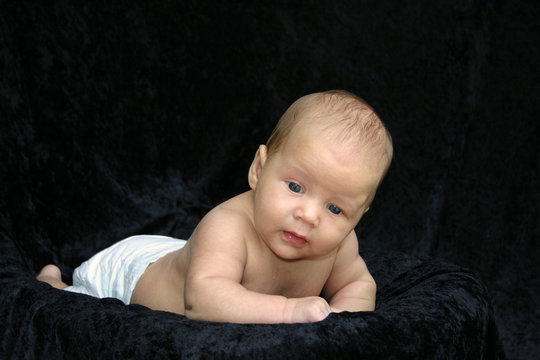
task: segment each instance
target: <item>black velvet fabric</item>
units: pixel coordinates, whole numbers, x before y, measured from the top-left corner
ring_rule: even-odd
[[[0,286],[0,358],[214,358],[503,359],[533,359],[539,352],[538,272],[539,234],[538,80],[539,6],[535,1],[510,2],[486,1],[333,2],[302,1],[280,4],[273,2],[161,2],[132,0],[80,5],[62,1],[44,4],[16,1],[0,1]],[[341,87],[364,97],[380,114],[394,136],[395,160],[371,208],[357,228],[361,252],[379,285],[376,312],[334,314],[315,324],[245,325],[194,321],[178,315],[57,290],[34,279],[43,264],[57,263],[67,283],[75,266],[99,250],[127,236],[145,233],[187,238],[199,220],[214,204],[247,189],[247,170],[258,145],[265,141],[280,115],[292,101],[307,93]]]

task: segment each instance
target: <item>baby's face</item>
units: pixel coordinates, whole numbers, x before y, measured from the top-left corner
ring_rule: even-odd
[[[360,151],[353,151],[349,146],[326,139],[324,134],[303,130],[293,132],[280,151],[268,158],[265,162],[255,187],[255,203],[254,220],[258,233],[269,248],[279,257],[290,260],[299,259],[315,259],[332,253],[351,232],[367,209],[373,198],[381,175],[380,166]]]

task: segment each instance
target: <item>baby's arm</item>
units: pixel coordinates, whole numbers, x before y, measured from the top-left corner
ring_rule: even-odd
[[[358,253],[358,241],[354,230],[344,241],[338,250],[335,264],[331,274],[323,290],[323,294],[328,300],[333,311],[370,311],[375,310],[376,284],[373,278],[369,272],[365,263]]]
[[[195,231],[190,241],[190,259],[185,284],[185,314],[188,318],[201,320],[227,322],[248,323],[310,322],[324,319],[331,311],[330,307],[324,299],[316,296],[296,299],[289,299],[283,296],[262,294],[245,288],[241,283],[248,255],[246,243],[241,234],[246,234],[252,231],[242,215],[227,209],[215,209],[204,218]]]

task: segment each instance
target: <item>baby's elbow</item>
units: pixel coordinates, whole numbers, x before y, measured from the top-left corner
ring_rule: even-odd
[[[196,288],[186,286],[184,292],[184,314],[187,318],[195,320],[201,320],[202,312],[200,308],[201,306],[201,296],[198,296],[197,293]]]
[[[366,300],[366,311],[371,311],[375,310],[375,304],[377,288],[376,282],[372,279],[367,281],[362,281],[361,285],[361,289],[363,296]]]
[[[184,314],[188,319],[195,320],[200,320],[200,316],[199,314],[190,303],[186,302],[184,306]]]
[[[376,282],[372,279],[368,279],[364,280],[359,280],[354,283],[354,289],[355,297],[359,300],[358,307],[357,311],[371,311],[375,310],[375,304],[377,287]]]
[[[214,311],[214,303],[216,295],[216,289],[203,278],[190,278],[186,283],[184,289],[184,313],[187,318],[194,320],[200,320],[204,321],[213,320],[211,316]]]
[[[375,297],[377,290],[377,285],[373,278],[372,280],[366,281],[365,287],[366,285],[366,293],[372,294],[373,297]]]
[[[186,298],[184,302],[184,314],[188,319],[195,320],[207,320],[204,316],[205,312],[201,309],[201,306],[198,306],[196,301],[192,299],[188,300],[186,296]]]

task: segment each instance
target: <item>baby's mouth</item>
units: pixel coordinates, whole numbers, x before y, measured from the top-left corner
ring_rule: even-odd
[[[304,247],[307,243],[307,239],[303,236],[300,235],[293,232],[285,231],[283,231],[283,235],[286,241],[291,244],[295,247],[300,248]]]

